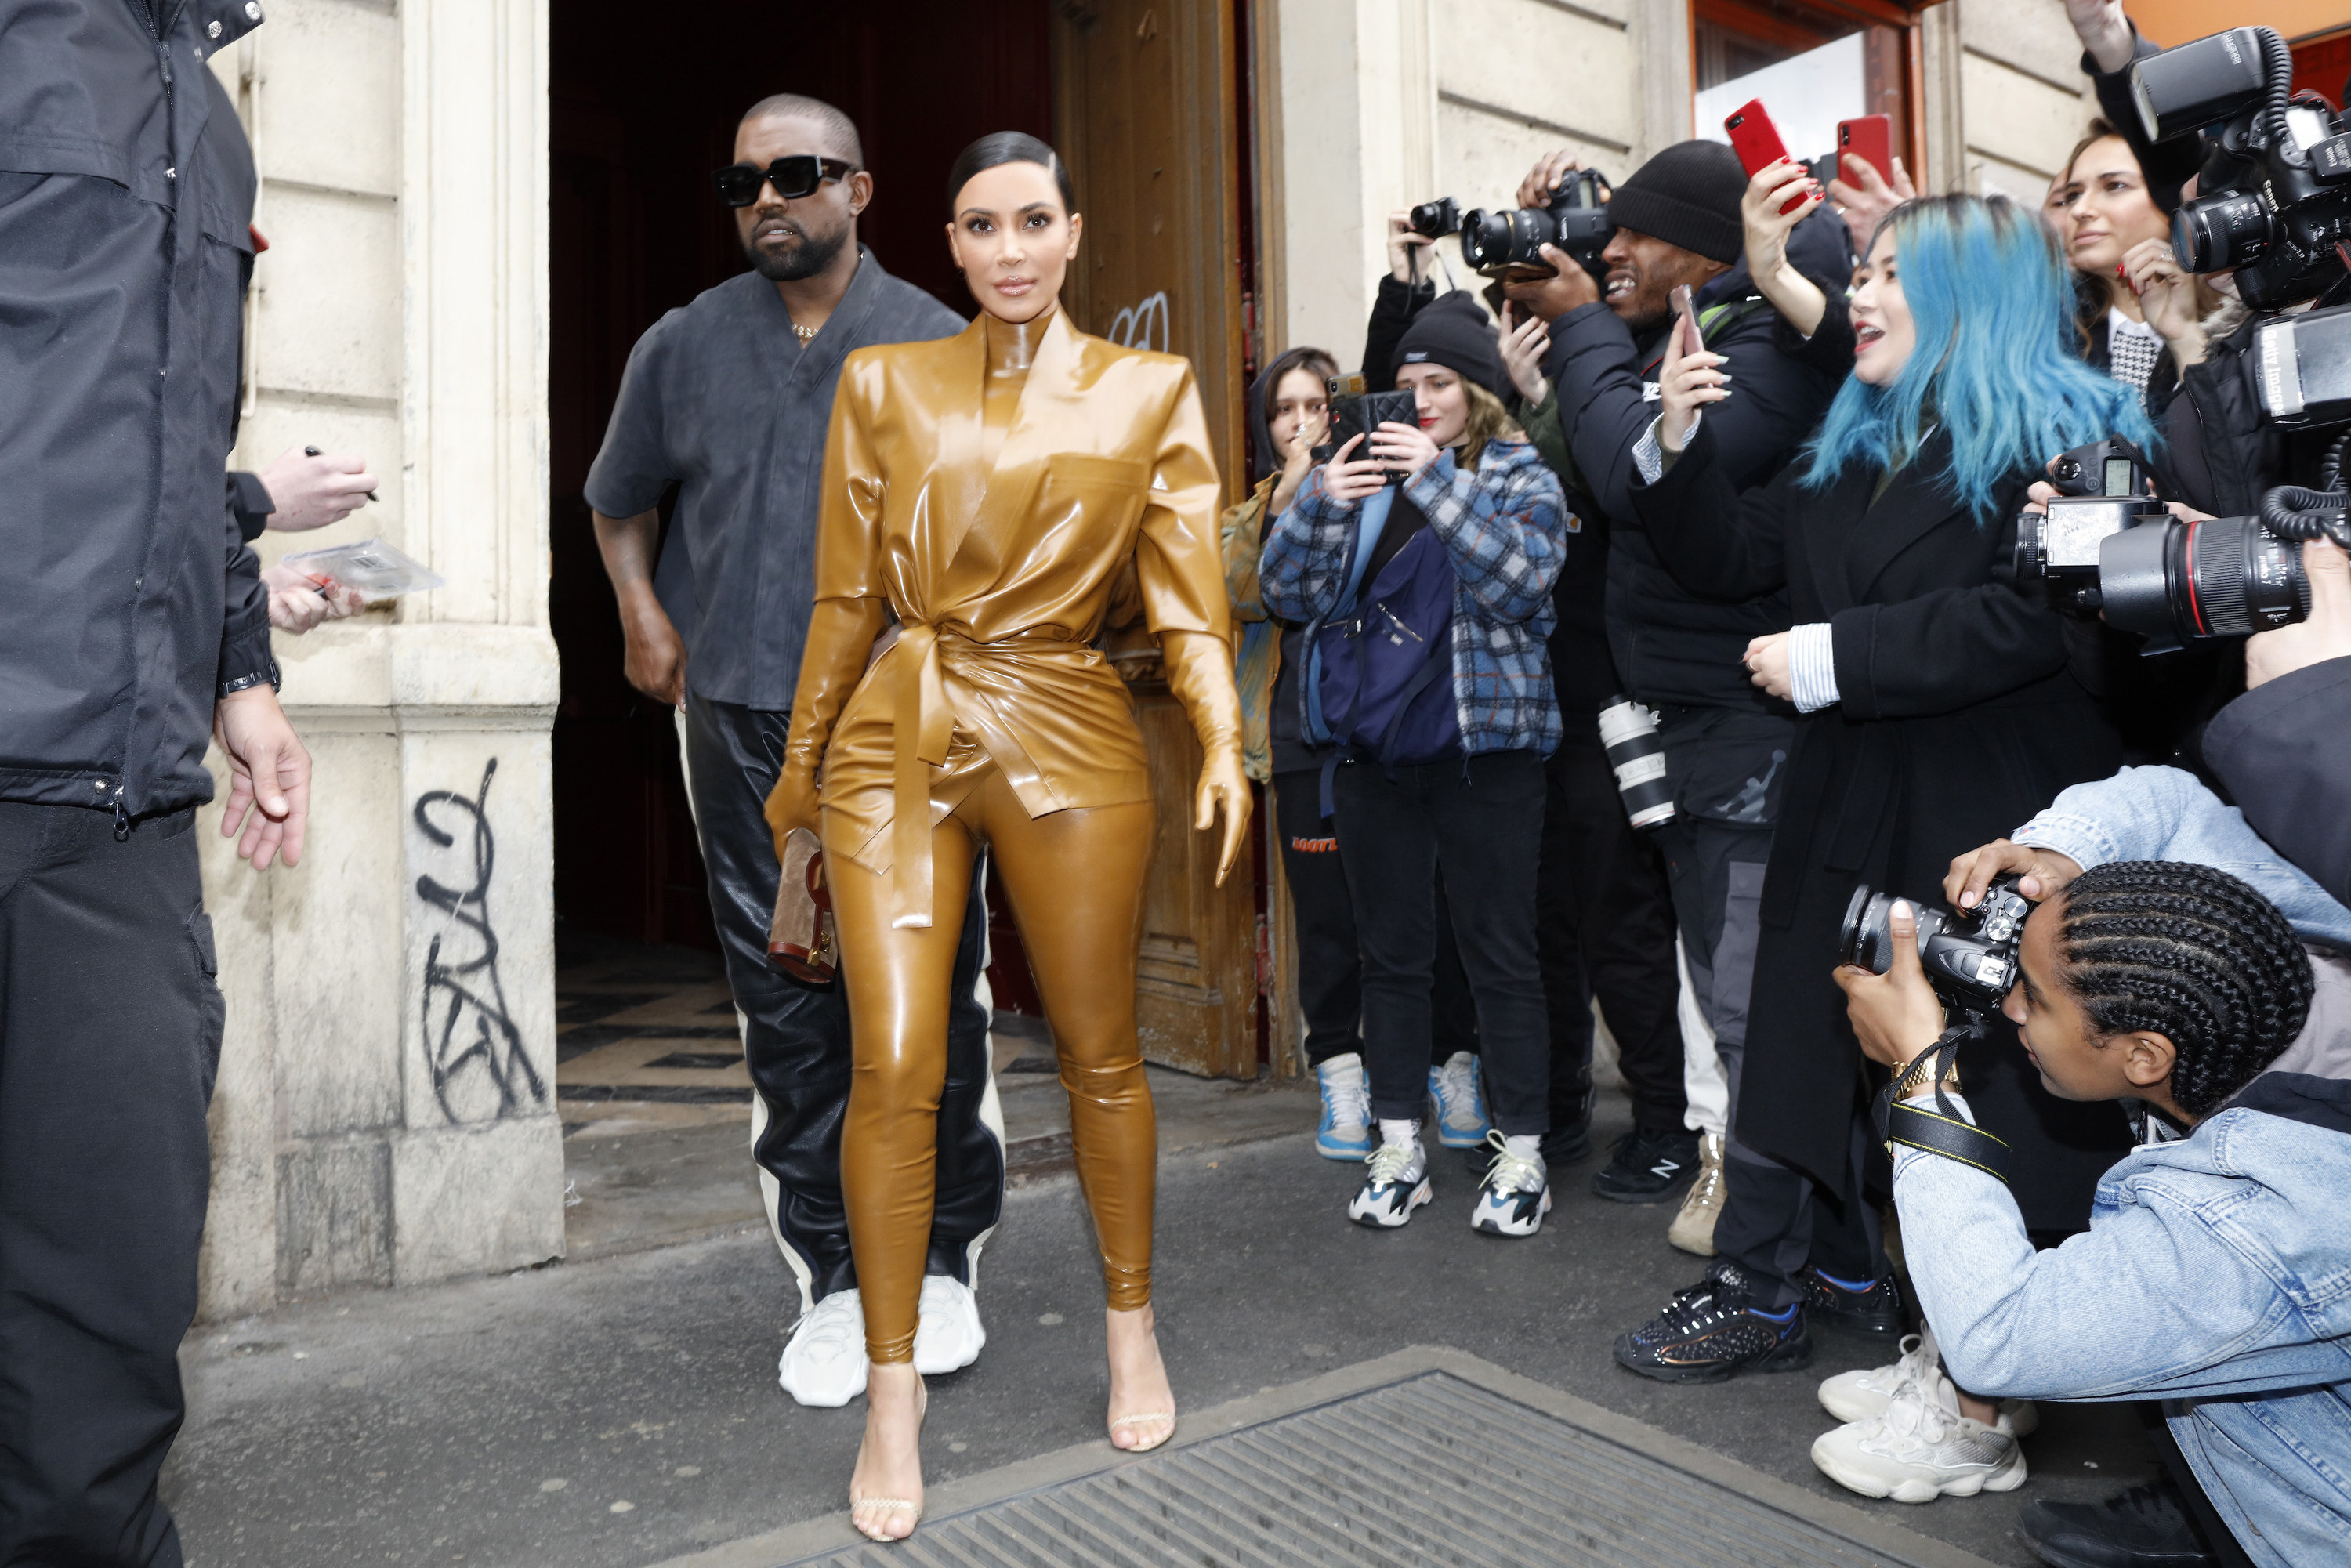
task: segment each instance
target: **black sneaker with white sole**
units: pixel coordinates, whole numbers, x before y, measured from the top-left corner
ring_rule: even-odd
[[[1425,1148],[1416,1139],[1402,1144],[1383,1143],[1366,1158],[1366,1179],[1348,1207],[1348,1217],[1359,1224],[1382,1228],[1400,1228],[1408,1222],[1414,1210],[1433,1198]]]
[[[1701,1167],[1699,1134],[1682,1129],[1635,1128],[1616,1143],[1608,1164],[1591,1176],[1591,1188],[1596,1196],[1621,1203],[1651,1204],[1678,1199],[1696,1177]]]
[[[1641,1375],[1669,1383],[1709,1383],[1726,1380],[1742,1371],[1771,1373],[1798,1370],[1812,1364],[1813,1347],[1801,1302],[1776,1312],[1764,1312],[1753,1305],[1745,1274],[1735,1265],[1718,1262],[1703,1281],[1677,1293],[1654,1321],[1615,1341],[1614,1351],[1618,1364]]]
[[[1877,1280],[1852,1281],[1808,1267],[1802,1277],[1805,1316],[1815,1325],[1893,1343],[1904,1333],[1901,1298],[1897,1283],[1891,1273]]]

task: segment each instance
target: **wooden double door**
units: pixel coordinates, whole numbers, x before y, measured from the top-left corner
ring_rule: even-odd
[[[1054,141],[1071,167],[1086,224],[1081,252],[1062,296],[1074,325],[1123,344],[1186,355],[1193,363],[1229,498],[1246,488],[1238,41],[1234,0],[1065,0],[1053,8]],[[1252,1078],[1258,1071],[1258,906],[1248,853],[1221,889],[1214,882],[1219,832],[1195,832],[1190,815],[1202,755],[1188,717],[1168,691],[1155,647],[1133,632],[1110,647],[1134,695],[1150,759],[1158,822],[1139,971],[1139,1020],[1147,1060],[1202,1074]]]

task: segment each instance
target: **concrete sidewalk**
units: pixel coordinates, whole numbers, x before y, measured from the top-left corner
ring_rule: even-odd
[[[197,1568],[450,1563],[635,1568],[841,1509],[862,1409],[802,1410],[775,1389],[774,1365],[793,1313],[789,1281],[761,1225],[716,1238],[426,1290],[349,1294],[201,1331],[185,1350],[192,1414],[165,1484]],[[1822,1498],[1877,1511],[2001,1564],[2032,1562],[2009,1525],[2032,1497],[2095,1498],[2145,1477],[2149,1458],[2126,1408],[2050,1406],[2027,1449],[2034,1478],[2017,1493],[1909,1508],[1854,1499],[1814,1472],[1805,1450],[1832,1423],[1813,1400],[1818,1377],[1887,1357],[1828,1335],[1812,1372],[1701,1388],[1669,1388],[1623,1373],[1608,1345],[1702,1267],[1662,1240],[1670,1210],[1600,1203],[1583,1186],[1592,1163],[1555,1173],[1562,1203],[1540,1236],[1523,1242],[1480,1237],[1465,1225],[1472,1183],[1451,1155],[1437,1161],[1437,1201],[1401,1233],[1374,1233],[1343,1218],[1359,1169],[1317,1159],[1310,1147],[1311,1093],[1279,1092],[1304,1113],[1280,1139],[1166,1155],[1159,1199],[1157,1303],[1179,1404],[1196,1411],[1418,1345],[1449,1346],[1709,1449]],[[1070,1177],[1050,1175],[1016,1189],[984,1263],[981,1295],[991,1343],[977,1367],[934,1383],[925,1448],[934,1485],[1102,1437],[1104,1396],[1098,1278],[1083,1208]],[[1409,1464],[1409,1453],[1382,1452],[1366,1465]]]

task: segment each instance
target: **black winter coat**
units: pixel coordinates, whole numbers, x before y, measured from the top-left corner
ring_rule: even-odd
[[[0,0],[0,800],[81,805],[146,816],[211,798],[204,758],[216,696],[273,677],[265,597],[224,489],[238,393],[242,292],[250,274],[254,164],[232,107],[204,61],[251,30],[260,10],[239,0]]]
[[[2238,697],[2213,719],[2203,740],[2205,758],[2228,789],[2249,825],[2339,901],[2351,904],[2351,657],[2329,660],[2279,677]]]
[[[1788,709],[1747,684],[1738,663],[1750,639],[1789,626],[1784,597],[1774,591],[1736,605],[1699,598],[1677,582],[1640,526],[1630,495],[1637,478],[1633,449],[1658,413],[1656,381],[1667,336],[1662,325],[1636,339],[1625,322],[1601,303],[1569,311],[1553,323],[1544,369],[1557,388],[1558,417],[1583,486],[1610,527],[1606,543],[1606,620],[1614,668],[1634,695],[1653,706],[1706,706],[1787,715]],[[1786,351],[1777,336],[1778,315],[1755,291],[1743,260],[1696,294],[1701,316],[1716,305],[1729,307],[1706,330],[1706,348],[1725,356],[1735,395],[1708,411],[1722,471],[1739,492],[1761,486],[1785,466],[1825,412],[1852,360],[1829,370]],[[1850,267],[1849,239],[1841,220],[1823,208],[1798,225],[1788,240],[1791,260],[1834,301],[1841,301]]]
[[[1879,474],[1854,471],[1820,492],[1802,486],[1798,467],[1741,498],[1721,470],[1710,411],[1679,461],[1634,496],[1646,529],[1688,591],[1729,601],[1785,589],[1794,623],[1831,624],[1840,704],[1800,717],[1766,882],[1737,1127],[1743,1142],[1800,1167],[1835,1194],[1845,1195],[1853,1119],[1864,1094],[1863,1063],[1834,978],[1843,915],[1856,883],[1894,890],[1933,906],[1952,858],[2012,831],[2072,783],[2109,776],[2119,763],[2116,733],[2069,669],[2069,641],[2055,612],[2012,584],[2013,517],[2031,476],[2019,475],[2001,489],[1992,525],[1979,525],[1936,470],[1948,448],[1937,438],[1872,501]],[[2130,1141],[2124,1119],[2112,1106],[2071,1104],[2048,1095],[2004,1021],[1983,1046],[1962,1056],[1963,1080],[1979,1119],[2012,1145],[2015,1194],[2031,1228],[2073,1229],[2085,1225],[2096,1180]]]

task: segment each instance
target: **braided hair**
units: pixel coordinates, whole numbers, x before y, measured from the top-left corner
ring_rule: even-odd
[[[2103,863],[2067,884],[2058,942],[2065,965],[2064,983],[2083,1005],[2099,1037],[2143,1031],[2163,1034],[2175,1046],[2170,1094],[2180,1109],[2199,1117],[2210,1113],[2274,1061],[2299,1034],[2306,1019],[2314,983],[2307,956],[2283,915],[2254,889],[2224,871],[2180,861]]]

